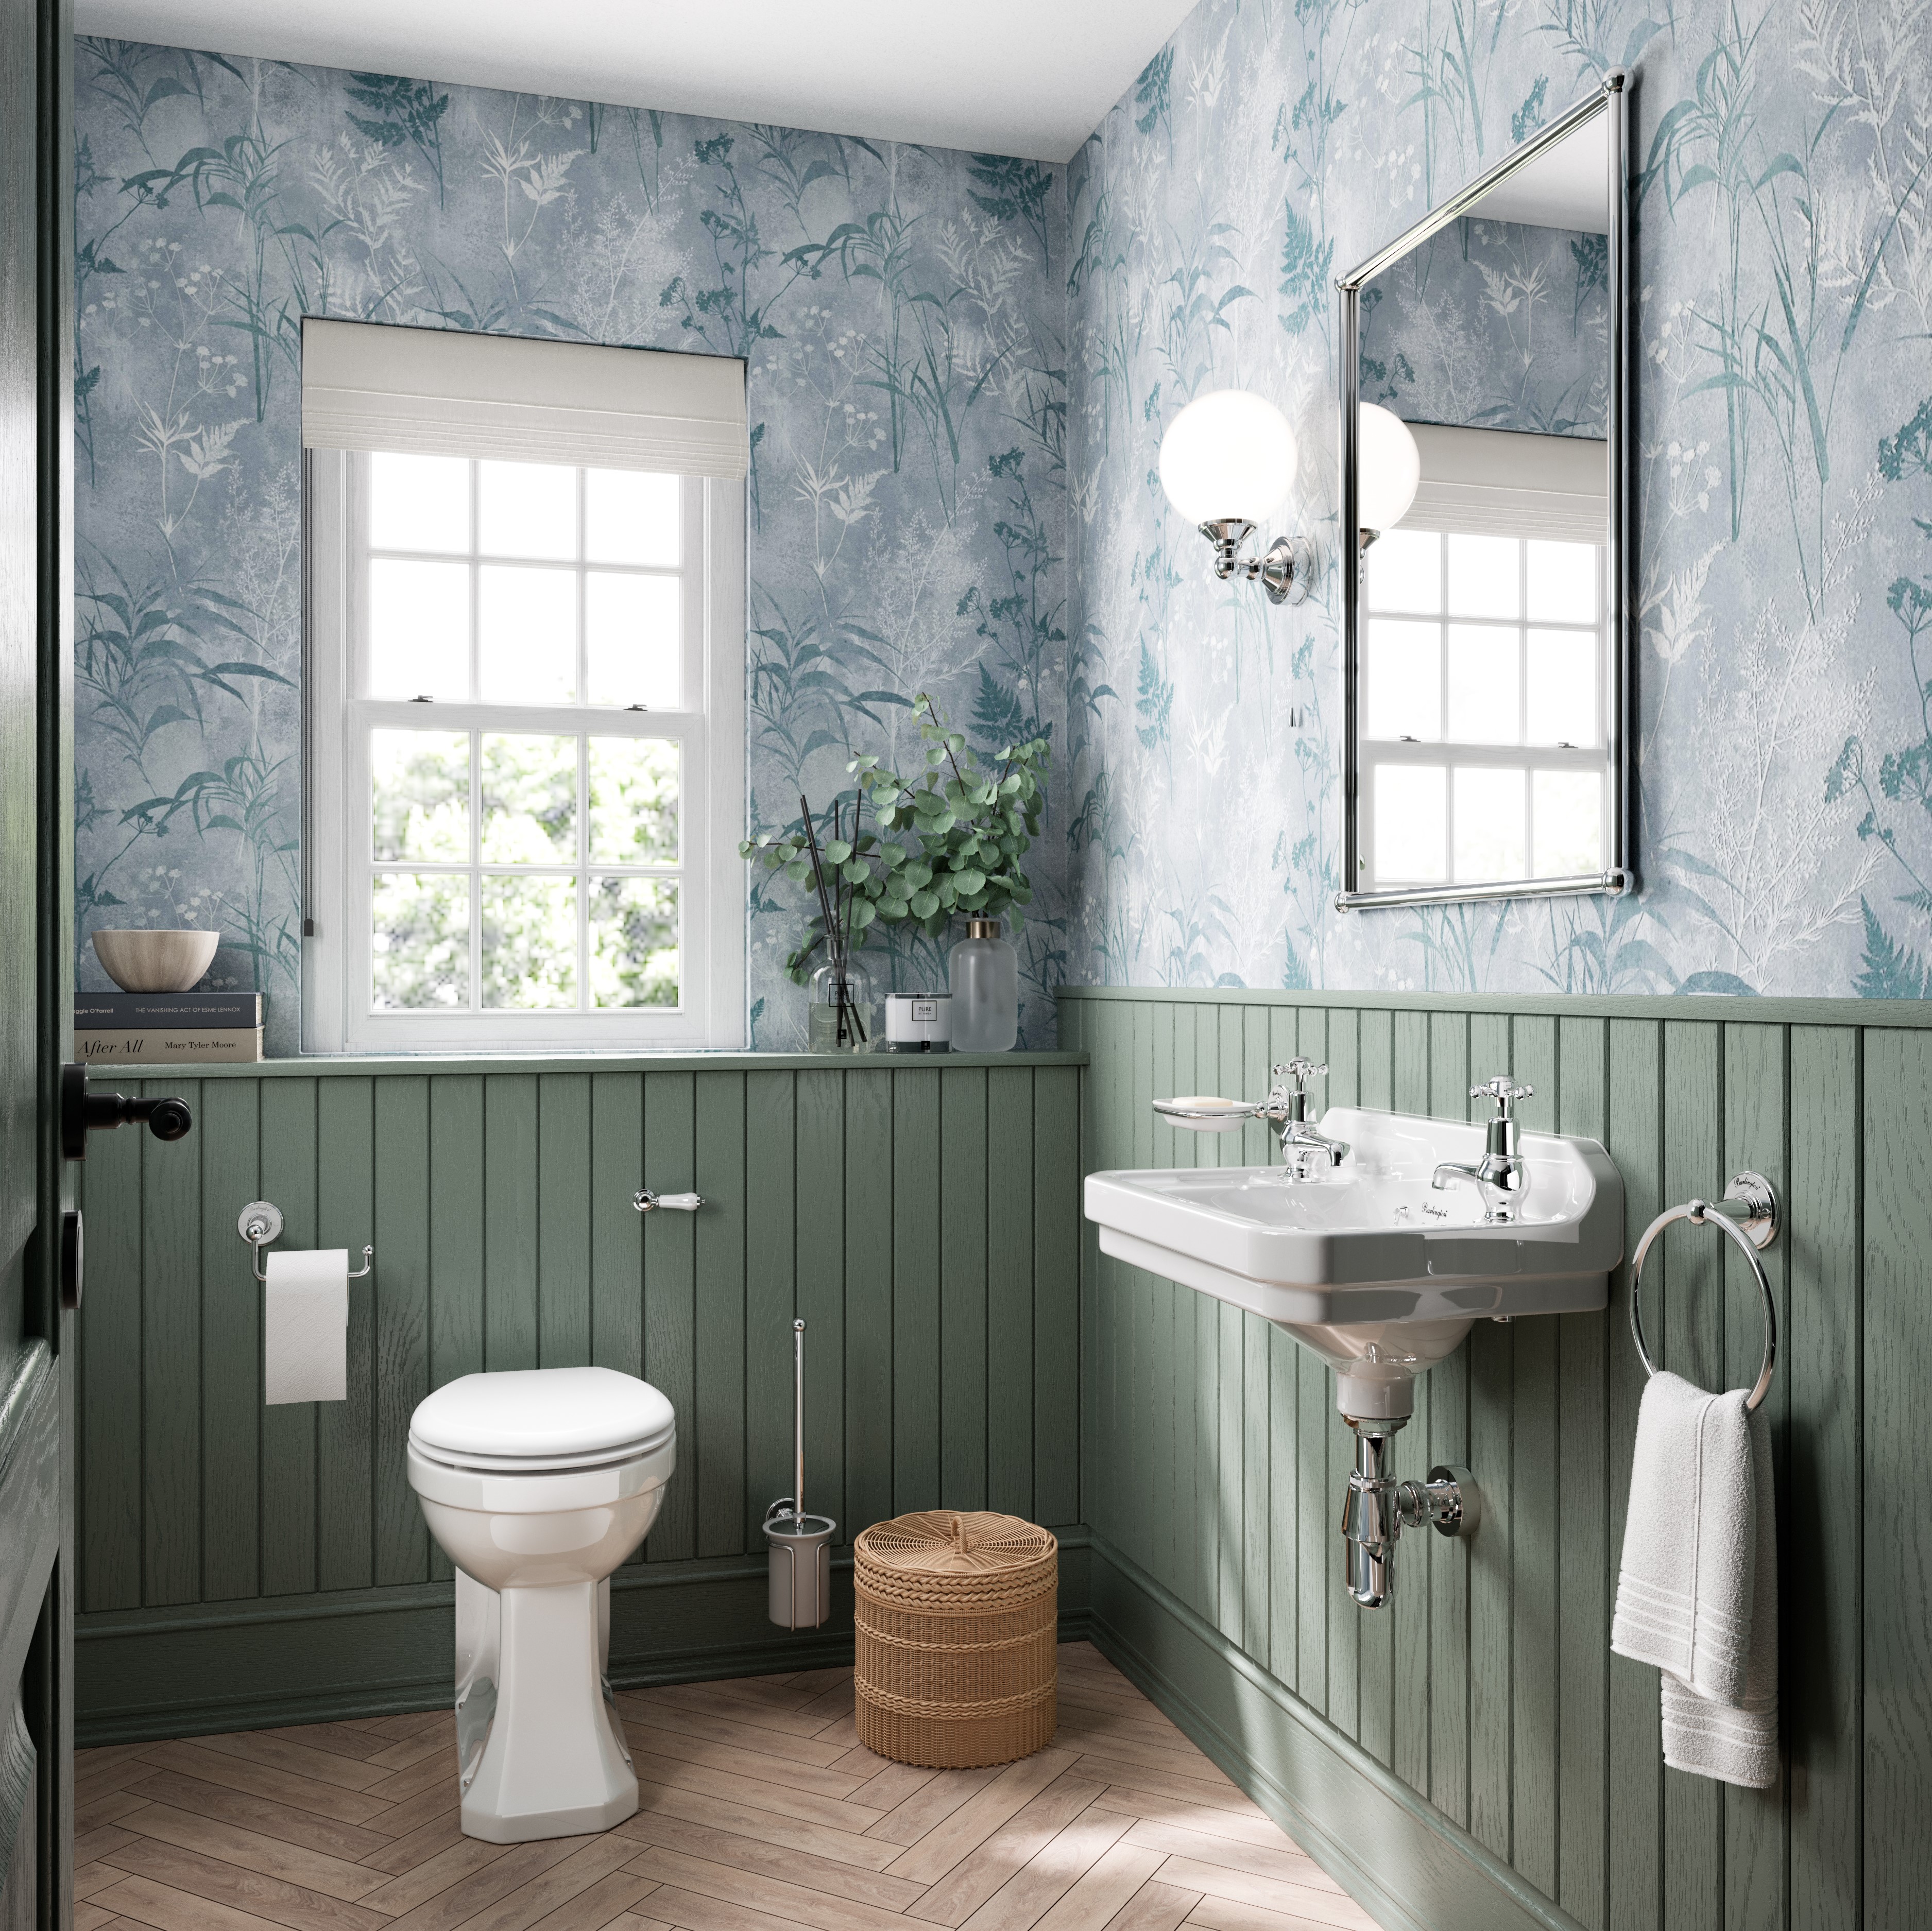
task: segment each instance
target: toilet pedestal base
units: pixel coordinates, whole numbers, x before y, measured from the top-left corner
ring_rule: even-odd
[[[634,1813],[639,1790],[604,1690],[604,1668],[608,1639],[608,1583],[578,1582],[491,1591],[459,1570],[457,1586],[458,1750],[464,1779],[460,1825],[465,1834],[492,1843],[515,1843],[602,1832]]]

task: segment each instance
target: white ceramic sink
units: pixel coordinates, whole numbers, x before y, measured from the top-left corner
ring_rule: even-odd
[[[1595,1310],[1606,1304],[1608,1275],[1622,1257],[1623,1199],[1620,1175],[1604,1148],[1587,1138],[1522,1131],[1520,1146],[1529,1180],[1508,1221],[1485,1224],[1484,1201],[1467,1185],[1432,1190],[1430,1177],[1438,1162],[1475,1163],[1485,1153],[1484,1126],[1354,1108],[1330,1108],[1319,1130],[1352,1148],[1341,1165],[1311,1179],[1292,1179],[1283,1168],[1186,1168],[1095,1172],[1085,1181],[1084,1213],[1097,1225],[1103,1253],[1254,1312],[1279,1324],[1338,1371],[1338,1404],[1351,1416],[1403,1416],[1412,1411],[1412,1378],[1453,1351],[1475,1319]]]

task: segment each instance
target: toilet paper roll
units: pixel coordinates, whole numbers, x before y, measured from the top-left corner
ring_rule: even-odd
[[[264,1312],[266,1402],[268,1405],[345,1399],[349,1255],[345,1249],[271,1253],[267,1255]]]

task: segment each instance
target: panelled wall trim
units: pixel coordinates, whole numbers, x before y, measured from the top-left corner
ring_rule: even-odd
[[[1778,1495],[1784,1776],[1766,1792],[1730,1788],[1663,1767],[1657,1673],[1610,1654],[1608,1639],[1643,1370],[1630,1344],[1627,1266],[1601,1312],[1476,1324],[1462,1347],[1418,1384],[1415,1418],[1395,1439],[1397,1479],[1423,1477],[1434,1462],[1466,1465],[1482,1488],[1484,1522],[1472,1538],[1405,1537],[1390,1608],[1361,1612],[1342,1589],[1338,1516],[1352,1447],[1328,1370],[1281,1329],[1082,1245],[1082,1516],[1094,1531],[1096,1639],[1138,1656],[1150,1693],[1186,1722],[1192,1699],[1234,1753],[1226,1766],[1313,1808],[1324,1778],[1352,1777],[1305,1739],[1336,1734],[1433,1817],[1430,1844],[1474,1844],[1555,1915],[1594,1931],[1885,1931],[1924,1918],[1922,1838],[1932,1800],[1932,1457],[1924,1393],[1932,1367],[1932,1008],[1852,1001],[1402,999],[1346,993],[1200,995],[1156,988],[1062,998],[1064,1042],[1084,1050],[1082,1169],[1271,1163],[1265,1127],[1210,1136],[1172,1131],[1150,1109],[1157,1094],[1263,1094],[1271,1065],[1298,1053],[1328,1066],[1317,1099],[1466,1120],[1472,1082],[1504,1072],[1534,1087],[1524,1123],[1599,1140],[1624,1177],[1626,1255],[1656,1213],[1752,1167],[1774,1181],[1786,1208],[1785,1234],[1764,1258],[1778,1308],[1780,1360],[1767,1402]],[[1686,1230],[1655,1249],[1645,1273],[1646,1312],[1665,1366],[1708,1388],[1749,1386],[1762,1343],[1751,1281],[1726,1244]],[[1423,1892],[1352,1830],[1336,1834],[1412,1909]],[[1220,1639],[1212,1658],[1136,1582],[1148,1577]],[[1422,1856],[1416,1828],[1378,1796],[1394,1858]]]
[[[454,1627],[452,1585],[436,1582],[325,1593],[264,1603],[197,1604],[179,1615],[109,1612],[80,1618],[78,1740],[84,1747],[443,1707],[452,1697]],[[833,1614],[819,1631],[783,1633],[767,1621],[766,1559],[761,1556],[628,1567],[614,1579],[610,1678],[618,1688],[772,1673],[852,1661],[851,1555],[834,1555]],[[1062,1641],[1088,1633],[1089,1534],[1083,1525],[1055,1528],[1061,1546],[1060,1624]]]
[[[1554,1908],[1500,1860],[1436,1811],[1341,1732],[1300,1703],[1235,1645],[1114,1546],[1097,1538],[1091,1550],[1090,1639],[1388,1931],[1583,1931],[1575,1919]]]
[[[1611,995],[1529,995],[1220,988],[1062,987],[1056,996],[1060,1001],[1154,1003],[1172,1006],[1214,1004],[1418,1013],[1432,1012],[1728,1022],[1735,1024],[1829,1025],[1891,1027],[1932,1027],[1932,997],[1924,1000],[1658,994]],[[1070,1036],[1063,1018],[1062,1043]]]
[[[88,1726],[194,1721],[206,1729],[309,1720],[365,1693],[382,1706],[448,1693],[448,1564],[428,1537],[404,1462],[410,1416],[430,1390],[466,1372],[592,1363],[642,1375],[669,1396],[678,1419],[677,1470],[644,1551],[618,1573],[614,1651],[622,1668],[704,1679],[797,1654],[764,1619],[763,1514],[792,1484],[794,1316],[807,1319],[807,1482],[843,1537],[906,1510],[992,1508],[1050,1525],[1080,1522],[1078,1413],[1080,1068],[1072,1057],[705,1056],[701,1059],[296,1064],[158,1072],[127,1088],[182,1095],[196,1112],[194,1134],[170,1144],[131,1131],[95,1136],[85,1171],[89,1275],[79,1325],[79,1698]],[[264,1407],[260,1291],[234,1224],[241,1205],[259,1198],[282,1208],[287,1249],[374,1246],[374,1273],[351,1285],[347,1400]],[[698,1213],[639,1216],[631,1198],[638,1187],[702,1194]]]

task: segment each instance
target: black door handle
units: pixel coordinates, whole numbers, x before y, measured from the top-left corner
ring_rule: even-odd
[[[65,1064],[62,1069],[61,1123],[63,1157],[70,1161],[86,1159],[87,1133],[131,1123],[146,1123],[155,1137],[164,1141],[176,1141],[187,1135],[193,1125],[190,1108],[178,1097],[136,1098],[116,1093],[94,1093],[88,1090],[88,1069],[84,1063]]]

